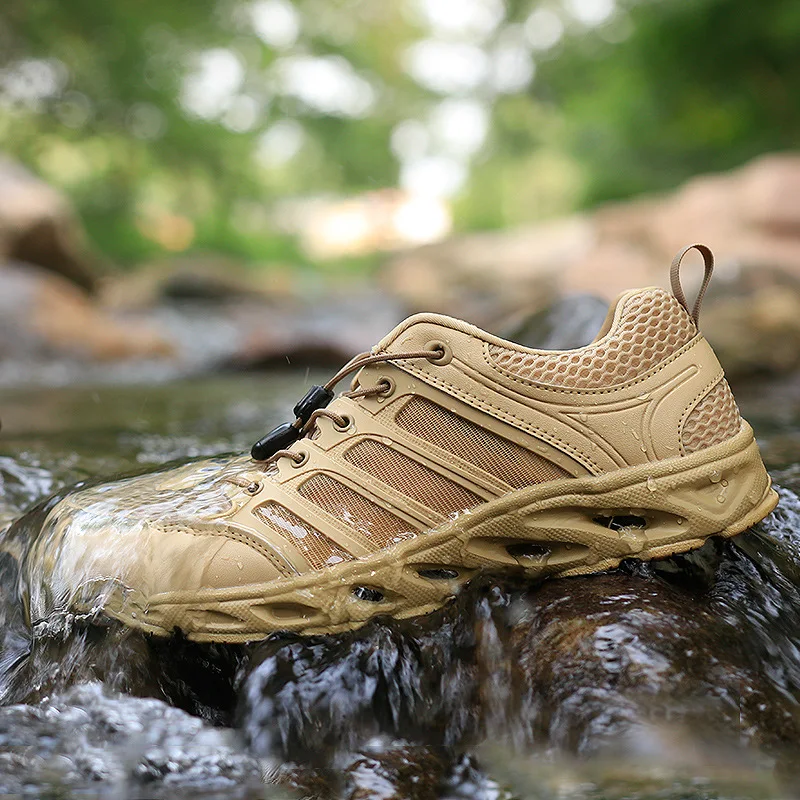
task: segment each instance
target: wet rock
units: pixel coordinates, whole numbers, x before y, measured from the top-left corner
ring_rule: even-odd
[[[228,726],[232,724],[237,701],[237,677],[245,661],[245,649],[237,645],[197,645],[178,636],[168,640],[150,637],[112,621],[97,622],[85,616],[73,615],[31,625],[23,595],[16,560],[7,553],[0,553],[0,620],[3,624],[0,640],[0,703],[42,703],[77,686],[100,681],[107,691],[158,700],[214,725]]]
[[[365,800],[375,798],[387,800],[437,800],[448,787],[466,783],[463,774],[464,770],[453,764],[447,754],[428,747],[413,744],[403,740],[392,740],[385,737],[376,737],[359,753],[342,753],[335,766],[310,765],[306,763],[284,762],[269,772],[269,779],[303,797],[348,800]],[[473,790],[465,795],[480,800],[494,798],[492,794],[483,794],[473,785]],[[471,771],[469,777],[477,784]],[[447,792],[448,796],[458,796],[452,792]]]
[[[17,163],[0,156],[0,196],[3,200],[0,210],[0,262],[21,261],[39,265],[57,273],[84,289],[92,289],[96,285],[97,275],[95,266],[88,254],[80,224],[65,197]]]
[[[0,708],[0,794],[7,796],[41,796],[49,792],[49,796],[79,796],[132,797],[250,797],[261,784],[261,767],[257,760],[245,752],[233,731],[213,728],[198,719],[157,700],[124,697],[107,692],[98,684],[85,684],[35,706],[21,705]]]
[[[431,749],[402,742],[386,744],[378,740],[366,752],[357,754],[344,769],[344,790],[341,795],[348,800],[370,800],[376,796],[390,800],[437,800],[440,796],[441,785],[449,770],[447,761]]]

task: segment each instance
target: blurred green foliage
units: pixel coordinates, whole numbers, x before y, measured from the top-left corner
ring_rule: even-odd
[[[285,198],[353,195],[399,185],[415,188],[439,174],[439,191],[452,199],[457,229],[500,227],[564,213],[583,205],[671,187],[693,174],[732,167],[761,152],[795,146],[800,129],[799,3],[785,0],[533,0],[247,0],[5,0],[0,8],[0,148],[64,189],[72,196],[97,247],[117,263],[133,264],[166,251],[193,247],[224,251],[254,262],[308,263],[294,229],[273,212]]]
[[[589,180],[583,202],[593,203],[671,187],[694,174],[728,169],[764,152],[794,148],[800,140],[800,58],[800,4],[793,0],[649,0],[628,5],[616,31],[600,28],[562,47],[554,60],[542,63],[535,92],[557,106],[569,126],[569,149],[581,163]]]

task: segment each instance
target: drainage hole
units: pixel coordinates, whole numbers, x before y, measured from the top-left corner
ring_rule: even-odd
[[[551,548],[533,543],[523,542],[506,546],[506,550],[510,556],[514,558],[541,559],[551,554]]]
[[[613,516],[599,516],[594,518],[593,521],[598,524],[614,531],[618,531],[625,528],[647,528],[647,522],[643,517],[635,515],[617,515]]]
[[[419,576],[424,578],[438,580],[451,580],[459,578],[459,573],[456,569],[438,568],[432,568],[430,569],[421,569],[417,571]]]
[[[353,588],[352,592],[355,597],[361,600],[373,602],[381,602],[384,598],[384,594],[374,588],[363,586],[358,586]]]

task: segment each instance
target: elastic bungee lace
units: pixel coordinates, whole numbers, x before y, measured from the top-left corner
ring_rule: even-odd
[[[434,362],[444,357],[444,349],[441,345],[423,350],[383,354],[360,353],[346,364],[323,386],[313,386],[295,407],[296,421],[278,426],[252,446],[251,457],[264,468],[271,466],[281,458],[289,458],[297,464],[304,462],[306,456],[287,448],[294,442],[312,435],[316,430],[318,420],[323,417],[331,420],[338,429],[346,430],[351,421],[345,416],[329,410],[325,407],[334,397],[334,390],[337,384],[348,375],[372,364],[424,358]],[[388,380],[381,378],[374,387],[360,388],[356,377],[349,391],[342,392],[341,396],[353,399],[379,396],[388,393],[392,387]]]

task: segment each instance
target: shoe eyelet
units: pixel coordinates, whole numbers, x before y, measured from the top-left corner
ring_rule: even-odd
[[[378,386],[382,385],[385,387],[378,396],[378,400],[380,401],[393,395],[396,389],[396,383],[391,377],[385,376],[380,376],[375,384]]]
[[[344,425],[339,425],[334,420],[333,425],[334,429],[341,433],[345,433],[350,431],[355,428],[355,422],[352,416],[347,414],[342,414],[341,416],[344,421]]]
[[[245,492],[250,495],[253,496],[257,494],[261,491],[262,487],[262,483],[254,481],[245,487]]]
[[[298,469],[305,465],[309,459],[309,452],[305,450],[299,451],[297,453],[298,458],[294,459],[291,459],[291,464],[293,468]]]
[[[436,365],[445,365],[450,363],[453,358],[452,348],[445,342],[438,340],[432,340],[425,345],[425,349],[431,351],[431,356],[428,357],[429,362]],[[441,352],[441,356],[436,354]]]

